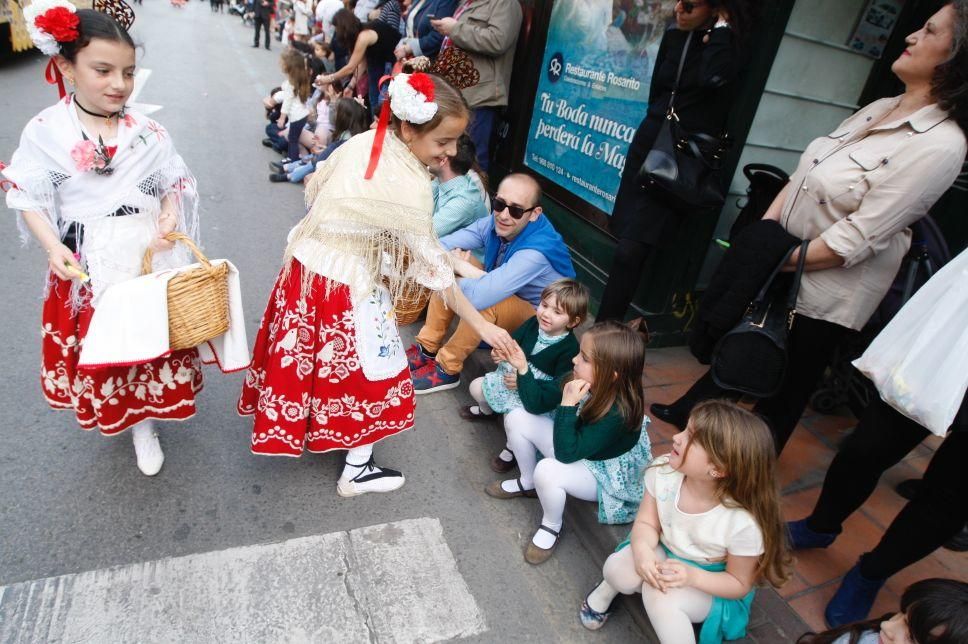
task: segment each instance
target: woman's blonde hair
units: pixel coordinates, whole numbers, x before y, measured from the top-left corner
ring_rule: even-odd
[[[438,106],[437,112],[431,120],[422,124],[407,123],[410,127],[420,135],[431,131],[441,124],[443,120],[449,117],[462,118],[469,120],[471,116],[471,111],[461,92],[441,77],[433,74],[427,74],[432,80],[434,84],[434,96],[433,100]],[[399,134],[401,126],[401,120],[391,112],[391,127]]]
[[[294,48],[288,48],[281,54],[282,65],[282,69],[293,88],[294,92],[301,102],[306,102],[310,97],[312,92],[311,75],[311,71],[308,58],[301,52]]]
[[[588,357],[593,366],[595,384],[588,400],[582,407],[580,417],[587,425],[603,419],[613,406],[617,406],[628,431],[638,431],[641,427],[644,415],[644,401],[642,383],[645,360],[645,351],[648,335],[641,327],[634,328],[615,321],[606,321],[595,324],[582,337],[590,339],[590,353]]]
[[[776,454],[773,436],[765,422],[758,416],[733,403],[720,400],[710,400],[696,405],[688,418],[692,433],[683,460],[692,444],[696,443],[704,449],[710,460],[724,475],[718,482],[718,492],[722,503],[728,507],[741,507],[751,513],[763,536],[764,553],[760,558],[756,572],[757,576],[778,587],[788,580],[793,559],[790,553],[781,512],[779,489],[776,478]]]

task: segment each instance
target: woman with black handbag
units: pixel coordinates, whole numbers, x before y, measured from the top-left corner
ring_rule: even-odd
[[[629,147],[627,158],[609,225],[618,242],[597,319],[623,319],[638,286],[645,262],[654,247],[672,235],[680,218],[703,215],[712,216],[713,208],[690,206],[665,198],[657,188],[645,186],[639,174],[650,152],[656,145],[675,93],[674,106],[676,131],[704,138],[700,146],[702,154],[712,156],[725,129],[727,117],[733,102],[735,80],[741,68],[740,44],[744,41],[750,26],[751,11],[747,0],[681,0],[675,4],[675,26],[666,32],[660,44],[651,82],[648,110]]]
[[[773,432],[778,454],[783,449],[837,346],[850,334],[863,327],[887,292],[911,243],[910,225],[922,218],[955,181],[965,161],[968,109],[968,0],[951,0],[906,40],[907,47],[891,68],[906,88],[902,95],[878,100],[858,111],[828,135],[817,138],[807,146],[792,177],[763,217],[777,221],[797,239],[810,240],[788,347],[786,370],[777,394],[761,399],[754,410],[765,417]],[[670,405],[651,405],[652,417],[683,427],[691,407],[700,401],[731,394],[712,381],[715,366],[682,397]],[[800,254],[799,248],[787,262],[786,270],[793,271]]]

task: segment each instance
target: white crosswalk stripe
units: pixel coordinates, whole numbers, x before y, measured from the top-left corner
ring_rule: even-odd
[[[233,642],[434,642],[476,635],[486,630],[485,620],[456,565],[437,519],[420,518],[269,544],[242,547],[56,577],[0,587],[0,643],[43,642]]]

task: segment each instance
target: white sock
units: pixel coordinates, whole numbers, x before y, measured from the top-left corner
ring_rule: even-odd
[[[351,479],[361,472],[363,468],[369,461],[372,456],[373,450],[373,444],[353,448],[347,451],[346,459],[343,471],[341,477],[343,479]]]
[[[543,549],[550,549],[555,543],[556,537],[548,531],[542,529],[538,529],[532,539],[532,543],[536,546]],[[549,528],[559,533],[563,524],[552,525],[544,524]]]
[[[146,419],[135,424],[132,428],[132,434],[139,437],[146,435],[155,429],[154,423],[152,419]]]
[[[506,446],[499,455],[499,459],[505,462],[509,463],[514,460],[514,455]]]
[[[508,479],[501,482],[501,488],[506,492],[512,493],[515,492],[519,492],[521,489],[518,484],[518,479]],[[522,480],[521,484],[524,490],[534,489],[533,488],[529,488]]]
[[[587,601],[590,608],[596,612],[603,613],[607,611],[614,599],[619,593],[614,589],[603,579],[599,584],[589,595]]]

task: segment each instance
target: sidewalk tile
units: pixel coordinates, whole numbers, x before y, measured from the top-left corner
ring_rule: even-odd
[[[933,554],[898,572],[887,581],[885,586],[899,595],[911,584],[922,579],[935,578],[963,578],[965,571],[965,562],[963,558],[960,567],[953,568],[945,564],[941,558]]]
[[[801,575],[794,571],[791,577],[785,585],[777,589],[777,592],[785,599],[787,599],[806,590],[811,587],[804,579]]]
[[[798,597],[789,602],[791,606],[810,627],[815,633],[827,630],[823,615],[826,606],[840,584],[834,583],[814,590]],[[899,596],[889,589],[883,589],[879,594],[870,615],[877,616],[890,612],[897,612],[899,604]]]
[[[827,468],[834,454],[825,444],[801,424],[796,429],[789,440],[777,464],[779,483],[782,489],[799,482],[817,484],[816,478],[822,481],[822,474]]]
[[[878,486],[862,507],[861,511],[871,519],[883,530],[887,528],[908,501],[895,492],[891,486],[883,485]]]

